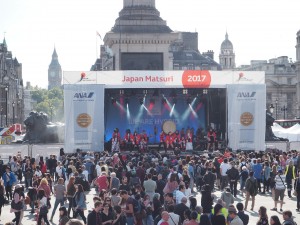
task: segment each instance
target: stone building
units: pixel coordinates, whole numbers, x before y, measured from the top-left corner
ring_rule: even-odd
[[[235,62],[235,55],[232,42],[228,39],[228,34],[226,31],[225,39],[222,43],[221,45],[219,57],[219,62],[223,70],[231,70],[235,68],[236,67]]]
[[[300,85],[300,30],[299,30],[296,35],[297,35],[296,40],[296,60],[295,64],[296,68],[296,74],[297,78],[296,89],[297,103],[298,103],[296,107],[297,107],[297,117],[300,117]]]
[[[14,123],[22,123],[24,118],[23,105],[24,105],[23,98],[23,87],[22,68],[22,64],[18,62],[17,58],[13,56],[11,51],[8,51],[8,47],[5,39],[5,37],[3,41],[0,45],[0,114],[0,125],[4,127],[5,126],[9,126]]]
[[[160,17],[160,13],[155,6],[155,0],[123,0],[123,8],[120,12],[111,31],[107,33],[104,38],[104,44],[100,50],[100,57],[91,68],[91,70],[169,70],[177,69],[179,70],[192,69],[210,69],[216,70],[221,69],[220,65],[213,60],[213,52],[209,50],[208,54],[201,54],[198,49],[198,33],[184,32],[173,32],[166,22]]]
[[[48,69],[48,90],[52,89],[55,87],[61,87],[62,77],[62,71],[60,63],[59,65],[58,57],[55,47],[52,55],[52,59]]]

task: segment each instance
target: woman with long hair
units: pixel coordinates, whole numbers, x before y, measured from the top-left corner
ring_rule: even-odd
[[[257,223],[255,224],[258,225],[269,225],[268,221],[267,210],[264,206],[261,206],[259,209],[259,219]]]
[[[59,225],[66,225],[66,224],[69,220],[68,213],[66,207],[63,206],[59,208]]]
[[[103,211],[101,213],[101,217],[102,225],[112,225],[113,221],[114,221],[114,217],[112,212],[110,212],[109,207],[110,209],[110,205],[108,203],[104,202],[103,205]]]
[[[270,225],[281,225],[281,223],[278,217],[279,216],[274,215],[270,217]]]
[[[169,180],[168,181],[166,185],[166,186],[163,191],[165,194],[168,193],[172,193],[177,189],[179,185],[178,180],[178,175],[176,173],[172,173]]]
[[[24,197],[23,199],[24,193],[22,193],[22,186],[20,185],[16,185],[13,195],[11,207],[11,212],[14,212],[15,216],[16,217],[12,220],[17,224],[15,225],[20,225],[21,223],[21,216],[23,209],[23,203]]]
[[[51,204],[50,206],[50,200],[51,190],[48,183],[47,178],[45,178],[45,177],[41,179],[38,189],[38,191],[40,190],[44,190],[46,198],[47,198],[47,205],[50,209]]]
[[[78,215],[78,213],[84,222],[85,225],[86,223],[86,218],[84,214],[84,209],[85,211],[87,207],[86,204],[86,197],[83,188],[81,184],[78,184],[77,186],[77,190],[74,197],[75,205],[76,205],[75,209],[75,213],[74,218],[77,218]]]
[[[38,192],[37,196],[38,202],[39,207],[37,208],[39,209],[38,216],[38,223],[36,224],[41,225],[42,223],[42,218],[44,221],[44,223],[48,224],[46,225],[50,225],[50,224],[47,218],[48,210],[47,202],[47,198],[44,190],[43,189],[39,189]]]
[[[75,177],[71,176],[73,177],[70,177],[67,187],[67,198],[69,203],[68,210],[68,217],[70,217],[70,212],[72,208],[73,213],[73,217],[74,217],[73,202],[74,196],[76,192],[75,183],[74,185],[75,181]]]

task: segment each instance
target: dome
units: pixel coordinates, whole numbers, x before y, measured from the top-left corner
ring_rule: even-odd
[[[228,35],[226,31],[225,39],[222,43],[221,46],[221,50],[230,49],[228,50],[233,50],[233,46],[232,42],[228,39]]]

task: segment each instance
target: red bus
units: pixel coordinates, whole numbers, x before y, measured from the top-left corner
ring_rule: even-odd
[[[295,125],[295,124],[300,123],[300,119],[279,119],[281,120],[276,120],[274,121],[282,127],[285,128],[289,128]]]

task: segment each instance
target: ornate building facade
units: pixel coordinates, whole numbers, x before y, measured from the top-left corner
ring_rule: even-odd
[[[219,57],[219,62],[223,70],[231,70],[235,68],[236,67],[235,60],[235,55],[232,42],[228,39],[228,34],[226,31],[225,39],[222,43],[221,45]]]
[[[23,97],[23,87],[22,68],[22,64],[18,62],[17,58],[12,56],[12,52],[8,51],[8,47],[5,39],[5,37],[3,41],[0,45],[0,127],[10,126],[15,123],[22,123],[24,119],[23,104],[24,106]]]
[[[52,89],[55,87],[61,87],[62,77],[62,71],[60,63],[59,65],[58,57],[55,47],[52,55],[52,59],[48,69],[48,90]]]
[[[213,60],[213,52],[209,50],[208,54],[201,54],[198,49],[198,33],[184,32],[173,32],[166,22],[160,17],[160,13],[155,6],[155,0],[123,0],[123,8],[120,12],[111,31],[107,33],[104,38],[104,44],[100,50],[100,56],[90,70],[166,70],[205,69],[217,70],[221,69],[220,65]]]

